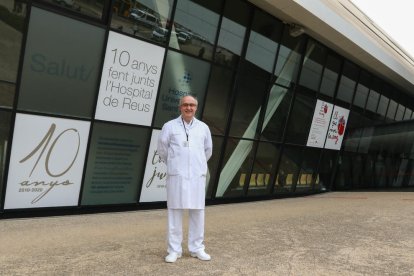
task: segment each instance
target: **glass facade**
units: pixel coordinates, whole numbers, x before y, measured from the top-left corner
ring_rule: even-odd
[[[206,200],[213,202],[282,197],[346,189],[388,189],[414,186],[414,100],[409,94],[363,67],[348,60],[308,35],[292,36],[287,24],[244,0],[172,0],[106,1],[64,0],[20,1],[4,0],[0,5],[0,172],[0,214],[15,209],[31,210],[41,207],[68,208],[97,208],[105,206],[164,206],[166,170],[157,153],[156,142],[160,129],[165,122],[179,116],[178,103],[180,97],[190,94],[197,97],[199,104],[196,116],[208,124],[213,136],[213,155],[208,165]]]
[[[46,113],[91,118],[94,104],[96,89],[100,72],[100,66],[104,37],[104,29],[93,26],[34,7],[32,6],[26,42],[26,47],[20,84],[18,111],[35,111]],[[82,45],[81,52],[77,45]]]

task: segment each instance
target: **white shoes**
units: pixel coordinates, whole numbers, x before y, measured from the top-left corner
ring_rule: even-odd
[[[200,259],[198,260],[206,261],[210,261],[212,257],[203,250],[200,251],[196,252],[191,252],[191,257],[194,257]],[[181,258],[182,254],[181,253],[171,252],[173,253],[169,253],[165,258],[165,262],[169,263],[173,263],[177,261],[178,258]]]
[[[173,263],[177,261],[176,260],[179,258],[181,258],[181,254],[180,253],[172,252],[173,253],[168,253],[170,254],[165,257],[165,262],[169,263]]]
[[[196,252],[191,252],[191,256],[194,257],[198,258],[200,260],[205,261],[209,261],[211,260],[211,256],[208,254],[203,250]]]

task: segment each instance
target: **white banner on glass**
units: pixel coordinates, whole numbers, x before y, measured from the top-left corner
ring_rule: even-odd
[[[165,49],[161,47],[120,34],[111,31],[109,34],[102,74],[95,118],[103,120],[149,126],[151,124],[160,77],[162,65]]]
[[[326,101],[317,100],[310,130],[307,142],[307,146],[314,147],[323,148],[325,141],[333,108],[333,104],[325,102]]]
[[[160,157],[157,152],[157,147],[158,137],[160,133],[160,130],[153,130],[147,160],[144,178],[141,191],[140,202],[146,202],[165,201],[167,200],[166,191],[166,184],[167,168],[165,163],[161,161]]]
[[[23,114],[17,114],[16,119],[12,147],[4,208],[9,209],[66,206],[76,206],[78,202],[90,125],[91,122]]]
[[[334,107],[329,128],[325,145],[325,148],[330,149],[336,150],[340,150],[343,139],[343,136],[345,132],[347,121],[348,123],[349,110],[338,106],[334,106]]]

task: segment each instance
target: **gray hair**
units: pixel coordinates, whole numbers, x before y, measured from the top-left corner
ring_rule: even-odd
[[[191,97],[195,100],[197,105],[198,105],[198,101],[197,97],[194,96],[190,94],[189,94],[182,96],[179,101],[179,108],[181,105],[184,97]]]

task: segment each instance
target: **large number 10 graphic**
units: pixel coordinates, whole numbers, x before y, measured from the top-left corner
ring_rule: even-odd
[[[18,162],[23,163],[31,158],[40,150],[41,151],[29,175],[30,177],[38,164],[45,151],[47,150],[45,161],[45,168],[46,172],[49,176],[57,178],[63,175],[70,170],[76,160],[79,151],[80,145],[80,136],[78,130],[71,128],[67,129],[63,131],[55,138],[50,146],[48,146],[55,132],[56,128],[56,124],[53,123],[43,138],[37,146],[25,157]],[[52,155],[54,148],[56,144],[62,136],[66,134],[66,135],[72,132],[77,133],[77,146],[76,153],[73,159],[67,168],[64,169],[60,172],[51,172],[49,164],[51,155]]]

